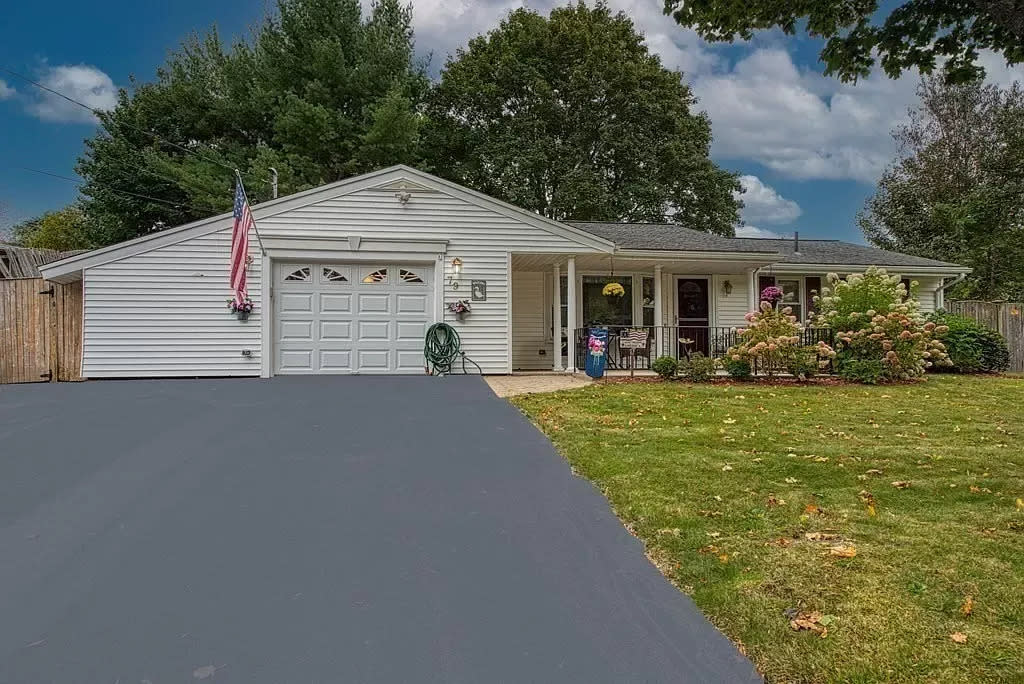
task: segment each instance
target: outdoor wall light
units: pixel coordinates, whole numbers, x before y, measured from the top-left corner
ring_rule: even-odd
[[[403,206],[407,204],[411,198],[411,193],[406,191],[402,191],[395,194],[396,199],[400,202]]]
[[[724,292],[727,296],[731,294],[733,290],[733,286],[730,280],[724,281],[722,286]]]
[[[462,260],[458,257],[454,257],[451,262],[451,276],[448,282],[449,287],[453,290],[459,289],[458,279],[462,271]]]

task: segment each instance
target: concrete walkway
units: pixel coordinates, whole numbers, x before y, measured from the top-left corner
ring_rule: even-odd
[[[506,397],[524,394],[549,392],[584,387],[590,384],[591,380],[584,375],[574,375],[553,372],[547,373],[485,376],[485,380],[498,397]]]
[[[498,398],[479,377],[417,377],[285,377],[268,380],[113,381],[0,388],[0,682],[130,683],[487,682],[756,682],[752,665],[646,559],[641,544],[627,533],[597,490],[572,472],[546,439],[509,403]]]

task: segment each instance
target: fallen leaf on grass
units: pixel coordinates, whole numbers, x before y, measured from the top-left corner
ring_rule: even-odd
[[[961,614],[966,617],[972,615],[974,606],[974,601],[972,596],[968,595],[965,599],[963,604],[960,610]]]
[[[816,514],[819,515],[825,515],[825,511],[818,506],[814,504],[807,504],[804,509],[804,513],[810,515]]]
[[[843,558],[854,558],[857,554],[857,549],[852,545],[838,545],[830,548],[829,553],[833,556]]]
[[[911,481],[894,481],[890,484],[894,487],[898,489],[905,489],[911,487]]]
[[[958,644],[966,644],[968,639],[967,635],[961,632],[955,632],[949,635],[952,641]]]
[[[725,424],[734,424],[737,422],[736,419],[731,418],[727,418],[722,421]]]
[[[1017,498],[1016,501],[1016,506],[1018,510],[1024,510],[1024,502],[1021,498]]]
[[[805,630],[814,632],[818,634],[820,638],[826,638],[828,631],[826,625],[830,623],[835,619],[831,616],[826,616],[817,611],[809,613],[798,613],[795,611],[791,610],[786,612],[787,617],[791,617],[790,622],[790,627],[795,631]]]
[[[870,469],[866,471],[865,472],[866,475],[879,475],[883,474],[883,471],[878,469]]]
[[[835,533],[815,532],[809,532],[804,535],[806,540],[813,541],[827,541],[839,539],[840,535]]]
[[[785,477],[785,482],[789,484],[794,484],[799,482],[799,480],[795,478],[791,477],[787,477],[786,479]]]
[[[733,469],[731,465],[726,464],[722,467],[722,471],[725,472],[732,471]]]
[[[785,499],[777,498],[775,495],[770,493],[767,500],[767,506],[770,507],[781,506],[786,504]]]

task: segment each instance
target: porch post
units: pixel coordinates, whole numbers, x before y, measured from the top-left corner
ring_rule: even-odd
[[[562,362],[561,339],[562,332],[560,311],[561,305],[561,294],[560,277],[561,271],[560,264],[555,263],[553,269],[553,299],[552,303],[553,321],[553,371],[558,372],[563,371]]]
[[[661,328],[663,325],[663,320],[662,265],[654,265],[654,312],[653,323],[656,329],[653,331],[655,347],[654,345],[656,358],[662,355],[661,348],[663,344],[663,332]]]
[[[574,256],[569,256],[567,266],[567,344],[567,370],[571,373],[576,373],[576,340],[575,335],[577,326],[576,275],[576,265]]]
[[[758,273],[760,269],[756,268],[750,270],[748,273],[748,311],[757,311],[759,306],[758,282],[759,283]]]

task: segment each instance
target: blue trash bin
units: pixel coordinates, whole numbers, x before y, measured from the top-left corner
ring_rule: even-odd
[[[603,377],[607,360],[608,330],[605,328],[590,328],[587,343],[585,367],[585,371],[587,375],[595,379]]]

